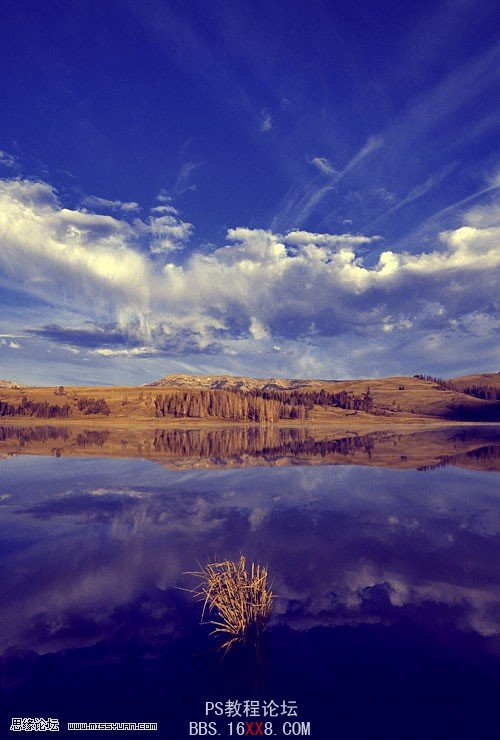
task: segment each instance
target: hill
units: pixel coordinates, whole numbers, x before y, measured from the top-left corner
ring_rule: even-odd
[[[303,387],[315,387],[315,384],[323,384],[330,381],[298,380],[279,379],[273,378],[263,379],[241,376],[221,375],[209,376],[205,375],[200,376],[185,374],[171,374],[147,385],[153,387],[162,387],[240,391],[245,392],[259,390],[292,390]]]
[[[17,384],[11,381],[5,380],[1,380],[0,378],[0,388],[8,388],[17,389],[21,387]]]
[[[485,373],[483,374],[475,374],[453,378],[449,382],[451,388],[479,398],[490,400],[500,400],[500,373]]]
[[[480,373],[461,376],[449,379],[455,386],[464,388],[472,386],[492,386],[500,389],[500,372],[493,373]]]
[[[198,420],[208,423],[230,422],[300,424],[305,421],[326,424],[340,424],[349,418],[349,423],[364,426],[377,426],[397,423],[413,424],[442,421],[500,421],[500,403],[491,389],[486,397],[476,396],[483,375],[448,381],[423,376],[409,377],[400,376],[376,379],[346,380],[257,379],[248,377],[170,375],[153,384],[137,387],[90,387],[0,388],[0,417],[20,422],[26,419],[80,421],[115,421],[148,422],[162,425],[178,424],[184,420]],[[460,390],[459,383],[464,382],[464,390],[470,391],[468,378],[474,378],[473,394]],[[487,388],[491,387],[490,374],[487,374]]]
[[[317,379],[254,378],[245,376],[217,375],[171,374],[150,383],[145,387],[161,387],[220,390],[237,390],[246,391],[259,390],[263,391],[270,390],[295,390],[300,388],[314,390],[324,388],[337,388],[352,384],[378,385],[381,383],[386,384],[392,381],[405,381],[410,384],[414,380],[423,380],[438,384],[451,384],[455,390],[464,390],[471,387],[494,387],[500,390],[500,372],[494,373],[478,373],[446,379],[435,377],[430,375],[398,376],[376,379],[345,380]]]

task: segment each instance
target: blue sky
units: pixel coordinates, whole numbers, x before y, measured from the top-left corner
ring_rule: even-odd
[[[0,376],[28,383],[143,383],[170,372],[229,373],[267,376],[356,377],[421,372],[445,375],[498,369],[498,275],[500,226],[499,73],[498,10],[494,2],[389,3],[357,2],[173,2],[169,0],[110,0],[102,2],[6,2],[0,27],[2,55],[0,100]]]

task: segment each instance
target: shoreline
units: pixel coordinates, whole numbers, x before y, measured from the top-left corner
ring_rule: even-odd
[[[313,429],[318,427],[322,430],[340,430],[345,427],[357,427],[363,430],[371,428],[375,431],[408,430],[460,427],[500,427],[500,422],[492,421],[474,421],[446,420],[433,417],[424,417],[415,415],[415,419],[378,417],[381,421],[352,415],[335,419],[292,420],[284,419],[274,422],[256,422],[215,419],[177,418],[167,419],[163,417],[155,419],[134,418],[134,417],[79,419],[18,417],[0,417],[0,427],[31,427],[35,426],[46,427],[50,426],[63,427],[136,430],[147,429],[189,429],[198,430],[259,428],[266,429],[280,428],[285,429]]]

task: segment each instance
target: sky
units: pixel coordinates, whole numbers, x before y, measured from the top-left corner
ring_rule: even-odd
[[[5,0],[0,31],[0,378],[31,384],[132,384],[149,382],[170,373],[336,378],[428,373],[442,377],[499,370],[500,162],[500,73],[499,10],[496,2],[371,2],[364,0],[257,1],[89,0]]]

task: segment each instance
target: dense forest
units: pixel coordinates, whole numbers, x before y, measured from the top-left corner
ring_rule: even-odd
[[[181,417],[200,418],[215,417],[223,419],[271,423],[282,419],[295,420],[305,420],[315,405],[336,407],[373,412],[373,397],[368,389],[360,398],[344,391],[339,393],[329,393],[322,389],[318,392],[312,391],[229,391],[213,390],[173,391],[157,395],[154,401],[156,417]]]
[[[174,391],[157,395],[154,402],[157,417],[165,417],[169,416],[198,418],[215,417],[230,420],[240,420],[258,422],[273,422],[283,419],[305,419],[307,415],[307,408],[302,404],[292,404],[289,399],[265,397],[262,392],[195,390],[197,391]]]

